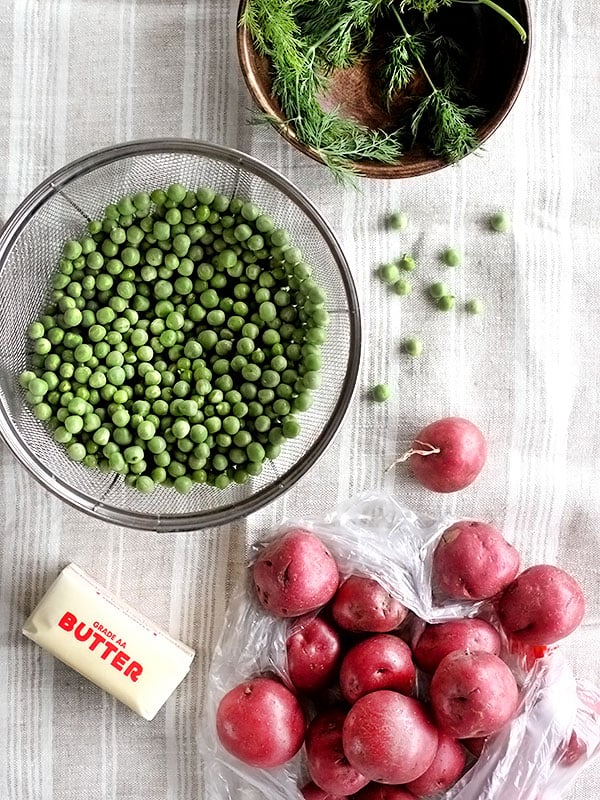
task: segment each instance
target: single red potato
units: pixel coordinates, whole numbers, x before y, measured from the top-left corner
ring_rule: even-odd
[[[575,630],[582,620],[585,612],[585,600],[582,590],[573,577],[560,568],[549,565],[536,565],[525,570],[510,584],[503,594],[498,604],[498,614],[503,628],[509,637],[520,643],[538,645],[553,643],[565,637]]]
[[[375,783],[371,783],[354,796],[351,800],[414,800],[415,796],[408,791],[404,787],[379,784]]]
[[[343,727],[343,750],[351,765],[370,780],[386,784],[403,784],[415,779],[429,768],[436,754],[439,733],[419,701],[390,690],[373,691],[362,697],[350,708]]]
[[[339,795],[333,795],[319,788],[314,782],[310,782],[303,787],[301,791],[304,800],[345,800],[347,799]]]
[[[305,620],[298,620],[286,644],[289,676],[295,688],[301,692],[312,693],[322,690],[330,684],[336,674],[341,652],[340,638],[336,630],[319,616]]]
[[[221,700],[217,709],[216,720],[218,738],[227,751],[245,763],[255,767],[272,768],[285,763],[297,753],[303,743],[306,727],[303,711],[295,695],[281,683],[269,678],[257,678],[247,681],[230,690]]]
[[[334,558],[318,537],[308,531],[300,529],[293,529],[269,544],[260,555],[253,567],[253,578],[259,600],[264,607],[276,616],[287,617],[298,616],[316,610],[328,602],[336,592],[339,582],[339,574]]]
[[[415,669],[410,648],[407,644],[396,636],[389,634],[376,634],[357,644],[348,651],[341,664],[339,678],[342,695],[350,704],[369,692],[382,689],[391,689],[409,695],[415,686]]]
[[[434,552],[432,565],[434,586],[450,598],[476,600],[490,598],[504,590],[516,576],[519,570],[520,560],[517,550],[505,540],[501,533],[494,526],[481,522],[465,520],[455,523],[444,532]]]
[[[413,442],[409,452],[411,469],[417,481],[430,490],[442,493],[456,492],[468,486],[477,478],[486,460],[487,446],[482,432],[472,423],[460,417],[449,417],[433,422],[420,431]]]
[[[446,733],[439,731],[438,749],[431,765],[423,774],[413,781],[406,784],[406,788],[417,798],[425,798],[445,791],[455,783],[461,775],[465,767],[466,761],[466,752],[460,743]]]
[[[341,708],[333,708],[317,714],[310,724],[306,736],[305,742],[308,771],[313,782],[324,791],[335,796],[345,796],[353,794],[366,785],[370,780],[350,764],[343,749],[342,738],[343,727],[346,715]]]
[[[466,651],[485,651],[498,656],[501,650],[501,638],[499,633],[492,625],[484,620],[475,618],[463,618],[440,623],[427,625],[413,649],[414,658],[418,666],[426,672],[433,673],[446,655],[457,650]]]
[[[397,599],[393,597],[375,580],[354,575],[348,578],[339,588],[334,597],[331,609],[333,618],[338,626],[348,631],[382,633],[396,629],[406,618],[408,611]]]
[[[518,704],[519,694],[515,678],[507,665],[498,657],[490,653],[480,651],[470,652],[455,651],[446,656],[440,663],[433,676],[430,686],[430,697],[437,722],[441,730],[456,738],[465,738],[486,736],[502,728],[514,715]]]

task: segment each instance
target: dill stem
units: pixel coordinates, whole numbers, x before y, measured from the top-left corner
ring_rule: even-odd
[[[322,44],[337,30],[343,25],[345,21],[343,17],[334,25],[314,43],[314,44],[310,46],[309,50],[314,54],[318,47]]]
[[[417,62],[424,75],[431,87],[433,92],[438,92],[438,87],[434,83],[429,74],[421,58],[417,52],[413,52],[413,56]],[[408,31],[400,14],[397,9],[393,7],[394,14],[395,14],[406,38],[411,38],[411,35]],[[484,3],[484,0],[480,1]]]
[[[523,43],[525,43],[527,39],[527,33],[520,23],[508,12],[493,0],[452,0],[455,2],[474,5],[481,4],[486,5],[495,11],[511,24],[518,33]]]

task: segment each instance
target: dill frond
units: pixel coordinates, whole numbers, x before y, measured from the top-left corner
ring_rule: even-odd
[[[435,155],[451,162],[455,162],[479,147],[477,133],[468,120],[473,120],[482,115],[483,111],[479,107],[471,106],[462,108],[448,97],[444,90],[437,89],[421,100],[413,114],[411,128],[414,140],[422,133],[425,126],[431,152]]]
[[[460,70],[463,54],[460,46],[454,38],[444,35],[439,35],[431,39],[431,44],[433,51],[433,56],[434,70],[446,92],[449,96],[464,95],[468,94],[458,85],[458,77]]]
[[[397,37],[386,51],[385,62],[382,72],[382,80],[385,91],[385,101],[389,108],[396,94],[407,86],[414,77],[416,73],[415,63],[417,58],[423,58],[425,53],[425,41],[424,34],[403,35]]]

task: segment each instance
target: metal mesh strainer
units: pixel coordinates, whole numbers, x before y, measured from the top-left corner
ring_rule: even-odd
[[[11,450],[42,484],[73,506],[113,523],[157,531],[196,529],[224,523],[251,513],[276,498],[308,470],[322,454],[343,419],[355,385],[360,357],[360,320],[356,292],[346,260],[332,232],[309,200],[283,177],[251,157],[223,147],[177,139],[133,142],[100,150],[61,169],[32,192],[10,218],[0,237],[0,431]],[[146,496],[125,485],[123,477],[89,469],[70,460],[45,427],[31,413],[17,379],[28,362],[27,324],[36,318],[48,299],[48,279],[56,267],[65,239],[81,236],[89,219],[98,218],[106,205],[126,194],[162,187],[177,181],[191,188],[208,185],[223,193],[250,199],[289,231],[293,243],[300,247],[314,270],[316,280],[327,292],[327,307],[331,320],[327,341],[323,348],[323,387],[315,393],[314,407],[300,416],[302,430],[299,438],[286,442],[278,459],[266,462],[263,473],[243,486],[233,485],[224,490],[197,484],[185,497],[163,486]]]

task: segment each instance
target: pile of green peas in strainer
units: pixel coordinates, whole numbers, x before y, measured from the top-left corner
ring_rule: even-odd
[[[261,473],[265,459],[276,459],[285,440],[296,437],[300,431],[297,414],[311,408],[313,391],[321,384],[321,345],[325,342],[328,320],[324,293],[286,232],[251,202],[225,196],[205,186],[194,192],[177,183],[166,188],[127,196],[105,208],[103,219],[91,221],[82,239],[66,241],[58,268],[51,279],[50,303],[28,329],[32,350],[28,368],[19,378],[36,417],[50,425],[55,440],[65,447],[70,458],[87,466],[124,475],[126,483],[147,494],[159,483],[186,494],[196,482],[224,488],[233,482],[241,485]]]

